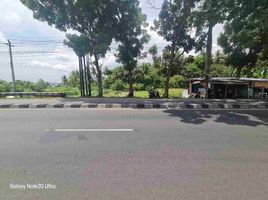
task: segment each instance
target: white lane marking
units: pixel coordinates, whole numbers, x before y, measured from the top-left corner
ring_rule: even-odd
[[[54,129],[54,132],[132,132],[135,130],[131,129]]]

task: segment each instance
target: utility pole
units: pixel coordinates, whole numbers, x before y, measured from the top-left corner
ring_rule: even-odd
[[[12,76],[13,86],[13,90],[15,93],[16,89],[15,76],[13,63],[12,50],[12,46],[10,41],[9,39],[7,44],[9,47],[10,61]]]

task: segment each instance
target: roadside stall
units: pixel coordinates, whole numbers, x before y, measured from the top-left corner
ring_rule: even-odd
[[[235,99],[239,98],[243,99],[248,98],[268,98],[268,79],[241,78],[237,79],[232,77],[213,77],[210,81],[211,88],[210,86],[209,92],[205,90],[205,81],[203,78],[199,78],[189,79],[189,91],[190,97],[195,98],[203,98],[206,96],[206,92],[208,92],[209,98],[222,99]]]

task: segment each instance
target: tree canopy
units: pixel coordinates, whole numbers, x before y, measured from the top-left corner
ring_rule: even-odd
[[[142,55],[142,51],[144,44],[148,42],[150,38],[145,28],[147,26],[146,21],[146,15],[143,14],[141,9],[139,6],[139,0],[130,0],[128,1],[124,1],[120,4],[119,8],[120,12],[120,16],[118,21],[116,34],[115,35],[115,39],[121,44],[119,44],[116,56],[117,56],[117,61],[121,62],[126,70],[128,71],[129,83],[129,97],[133,97],[133,79],[132,74],[134,69],[137,65],[138,58]]]
[[[219,36],[218,41],[219,45],[223,48],[225,54],[228,55],[228,59],[229,63],[237,68],[237,72],[236,76],[239,77],[241,76],[241,71],[243,67],[254,67],[259,59],[268,59],[268,1],[264,0],[248,1],[237,0],[235,1],[230,1],[227,8],[229,14],[226,23],[225,21],[224,32]]]
[[[164,0],[159,16],[159,19],[154,21],[154,28],[152,28],[169,43],[165,48],[165,57],[168,58],[168,64],[165,66],[167,67],[165,75],[166,79],[165,86],[165,92],[164,96],[168,99],[169,84],[170,78],[172,71],[175,66],[175,60],[177,59],[185,53],[189,53],[194,47],[196,43],[198,34],[192,36],[191,32],[191,28],[189,19],[191,15],[192,11],[195,6],[195,0]]]

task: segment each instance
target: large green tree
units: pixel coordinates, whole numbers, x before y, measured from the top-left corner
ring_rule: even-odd
[[[227,4],[228,14],[227,21],[224,27],[224,32],[219,36],[218,41],[219,45],[223,48],[224,52],[228,57],[229,64],[234,66],[237,70],[236,76],[239,78],[244,67],[253,68],[256,64],[259,58],[264,61],[268,59],[268,0],[257,0],[253,1],[247,0],[235,0],[233,1],[227,1],[230,3]]]
[[[133,71],[137,66],[138,58],[142,57],[142,52],[144,44],[148,42],[150,38],[145,29],[146,23],[146,15],[142,14],[142,10],[139,6],[139,0],[128,0],[120,2],[119,9],[120,14],[118,17],[118,21],[116,29],[115,39],[121,44],[119,44],[116,56],[117,56],[117,61],[121,62],[126,70],[128,71],[128,75],[129,91],[128,97],[134,97],[133,80]]]
[[[206,88],[210,87],[209,86],[210,75],[212,60],[212,55],[213,33],[213,29],[217,24],[221,23],[225,20],[226,14],[226,4],[229,3],[225,0],[201,0],[196,4],[198,5],[191,18],[193,21],[193,27],[200,31],[201,32],[203,32],[205,37],[206,37],[206,46],[205,44],[206,51],[205,68],[205,72]]]
[[[189,18],[195,5],[196,0],[164,0],[159,16],[159,19],[154,22],[154,30],[156,30],[158,34],[164,38],[170,44],[165,48],[164,52],[166,64],[164,66],[166,67],[165,74],[165,84],[164,97],[169,98],[169,86],[170,78],[172,74],[172,70],[176,67],[175,62],[177,60],[185,53],[187,53],[192,50],[195,45],[197,39],[197,35],[192,36]]]
[[[90,50],[91,44],[90,46],[90,41],[86,36],[82,35],[79,36],[75,34],[68,34],[66,35],[67,39],[64,42],[64,44],[73,49],[73,50],[76,54],[78,56],[79,62],[79,76],[80,86],[81,96],[91,96],[91,76],[89,64],[90,63],[86,62],[86,57]]]
[[[104,0],[79,0],[75,1],[71,0],[58,1],[44,0],[20,0],[23,4],[33,11],[33,16],[37,19],[42,21],[46,21],[50,25],[54,25],[58,29],[62,31],[73,30],[78,32],[89,40],[89,50],[88,55],[93,57],[94,63],[96,68],[99,90],[99,96],[103,96],[102,87],[102,70],[99,61],[101,57],[104,57],[112,41],[115,24],[118,20],[118,5],[122,2],[119,0],[110,1]]]

